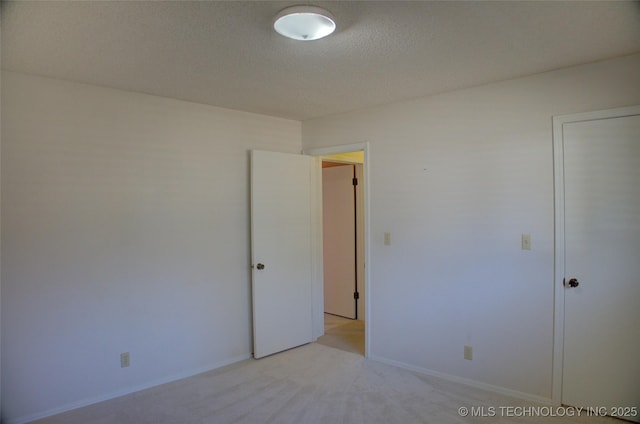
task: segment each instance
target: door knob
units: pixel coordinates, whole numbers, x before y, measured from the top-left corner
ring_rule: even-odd
[[[257,269],[259,270],[263,270],[265,268],[264,264],[260,263],[257,264]]]
[[[565,287],[574,288],[578,286],[579,285],[579,281],[575,278],[572,278],[567,281],[565,281]]]

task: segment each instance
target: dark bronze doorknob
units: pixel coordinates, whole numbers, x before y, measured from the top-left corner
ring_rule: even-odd
[[[567,281],[569,282],[565,282],[565,287],[573,288],[578,287],[579,283],[579,282],[576,278],[572,278]]]
[[[265,268],[264,264],[260,263],[257,264],[257,269],[259,270],[263,270]]]

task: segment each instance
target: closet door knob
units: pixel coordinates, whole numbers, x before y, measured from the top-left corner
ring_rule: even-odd
[[[579,286],[579,282],[576,278],[572,278],[567,281],[565,281],[565,287],[572,288],[574,288]]]

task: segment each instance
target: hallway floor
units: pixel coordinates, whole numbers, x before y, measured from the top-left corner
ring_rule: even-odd
[[[350,319],[324,313],[325,331],[325,335],[317,339],[318,343],[345,351],[359,354],[364,356],[365,352],[365,334],[364,336],[365,325],[364,321]]]

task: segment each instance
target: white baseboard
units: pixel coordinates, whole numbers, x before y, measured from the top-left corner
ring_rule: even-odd
[[[555,405],[552,399],[493,385],[470,379],[447,374],[411,365],[398,361],[373,355],[369,355],[368,359],[419,373],[425,375],[442,379],[448,381],[463,384],[472,387],[485,390],[519,399],[541,404],[546,405]]]
[[[246,354],[193,370],[187,371],[137,386],[125,388],[108,394],[75,402],[45,411],[13,419],[7,420],[5,424],[24,424],[33,421],[94,404],[126,395],[160,385],[175,381],[220,368],[251,358],[251,354]]]

